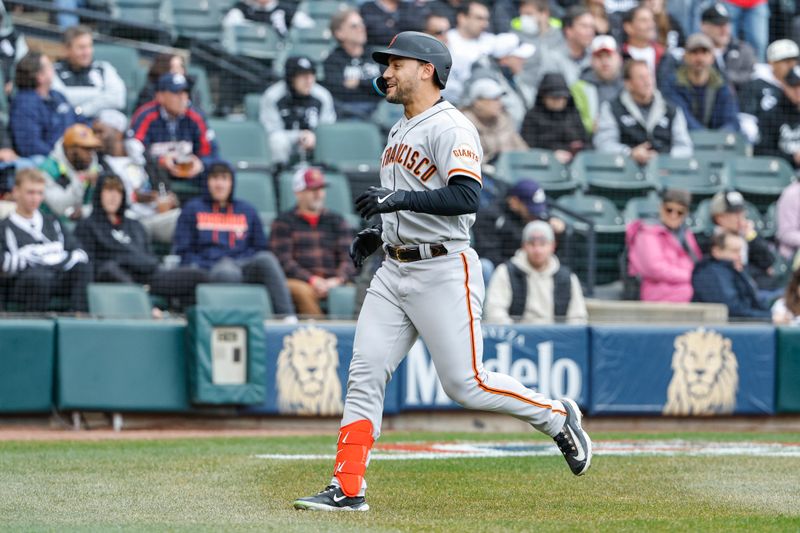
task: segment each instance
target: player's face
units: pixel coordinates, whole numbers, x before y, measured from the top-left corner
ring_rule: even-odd
[[[681,227],[688,213],[688,209],[684,206],[675,202],[668,202],[661,205],[660,216],[661,221],[664,225],[673,230],[676,230]]]
[[[525,242],[523,246],[527,256],[528,262],[537,270],[546,267],[555,250],[555,243],[550,241],[545,237],[535,233],[529,240]]]
[[[222,173],[212,174],[208,179],[208,187],[210,195],[213,201],[222,203],[227,202],[230,198],[233,185],[232,176],[228,173],[224,172]]]
[[[392,103],[405,104],[409,102],[414,98],[414,94],[420,85],[423,78],[423,70],[426,64],[414,59],[394,57],[390,57],[388,68],[384,71],[383,77],[387,83],[386,100]]]
[[[38,183],[31,181],[24,181],[19,185],[14,187],[12,193],[13,197],[17,204],[19,211],[27,215],[33,214],[42,205],[45,186],[44,182]]]
[[[93,58],[93,40],[91,35],[85,34],[74,39],[66,49],[68,62],[75,67],[84,68],[88,67],[91,63]]]

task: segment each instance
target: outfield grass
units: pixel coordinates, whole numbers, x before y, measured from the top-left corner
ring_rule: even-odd
[[[800,458],[756,457],[691,457],[595,456],[591,472],[583,478],[572,477],[561,457],[540,457],[414,461],[376,461],[370,466],[368,501],[373,509],[367,513],[314,513],[293,511],[291,499],[320,490],[330,477],[331,461],[269,461],[253,457],[261,453],[334,453],[332,437],[218,438],[151,441],[59,442],[0,442],[0,530],[32,530],[261,531],[267,530],[296,531],[651,531],[656,530],[709,531],[800,531]],[[800,434],[696,434],[657,435],[597,434],[594,439],[666,438],[800,442]],[[392,433],[380,441],[508,440],[537,439],[534,435]]]

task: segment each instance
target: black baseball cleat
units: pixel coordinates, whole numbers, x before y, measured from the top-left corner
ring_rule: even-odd
[[[338,485],[330,485],[316,495],[298,499],[294,501],[293,505],[295,509],[301,510],[324,511],[368,511],[369,507],[364,496],[350,497],[346,496]]]
[[[576,403],[570,399],[561,399],[567,414],[563,427],[557,435],[553,437],[573,473],[577,476],[585,474],[590,469],[592,454],[592,443],[590,438],[581,426],[582,415]]]

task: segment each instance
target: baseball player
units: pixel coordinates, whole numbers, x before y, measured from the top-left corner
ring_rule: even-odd
[[[391,130],[381,160],[380,187],[370,187],[356,199],[356,207],[365,219],[380,213],[382,223],[357,233],[350,252],[356,267],[382,245],[388,258],[373,277],[358,319],[334,471],[330,484],[318,494],[294,501],[296,509],[335,511],[367,511],[365,476],[371,447],[380,434],[385,386],[419,335],[424,340],[447,395],[466,408],[509,413],[554,438],[574,475],[582,475],[589,469],[592,455],[591,440],[581,426],[582,415],[572,399],[552,400],[526,387],[510,376],[485,370],[482,363],[481,315],[485,289],[478,256],[470,246],[469,232],[479,203],[482,152],[478,134],[472,123],[440,96],[452,62],[448,48],[430,35],[411,31],[397,34],[387,48],[372,53],[373,60],[388,67],[374,85],[389,102],[404,105],[404,115]]]

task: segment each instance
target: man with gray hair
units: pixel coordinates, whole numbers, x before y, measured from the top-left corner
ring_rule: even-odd
[[[566,266],[562,266],[555,254],[555,237],[551,224],[538,220],[529,223],[524,227],[521,247],[510,260],[498,266],[491,279],[486,296],[485,319],[486,323],[510,324],[516,321],[525,323],[550,324],[561,318],[571,324],[585,324],[588,315],[580,283],[576,275]]]

